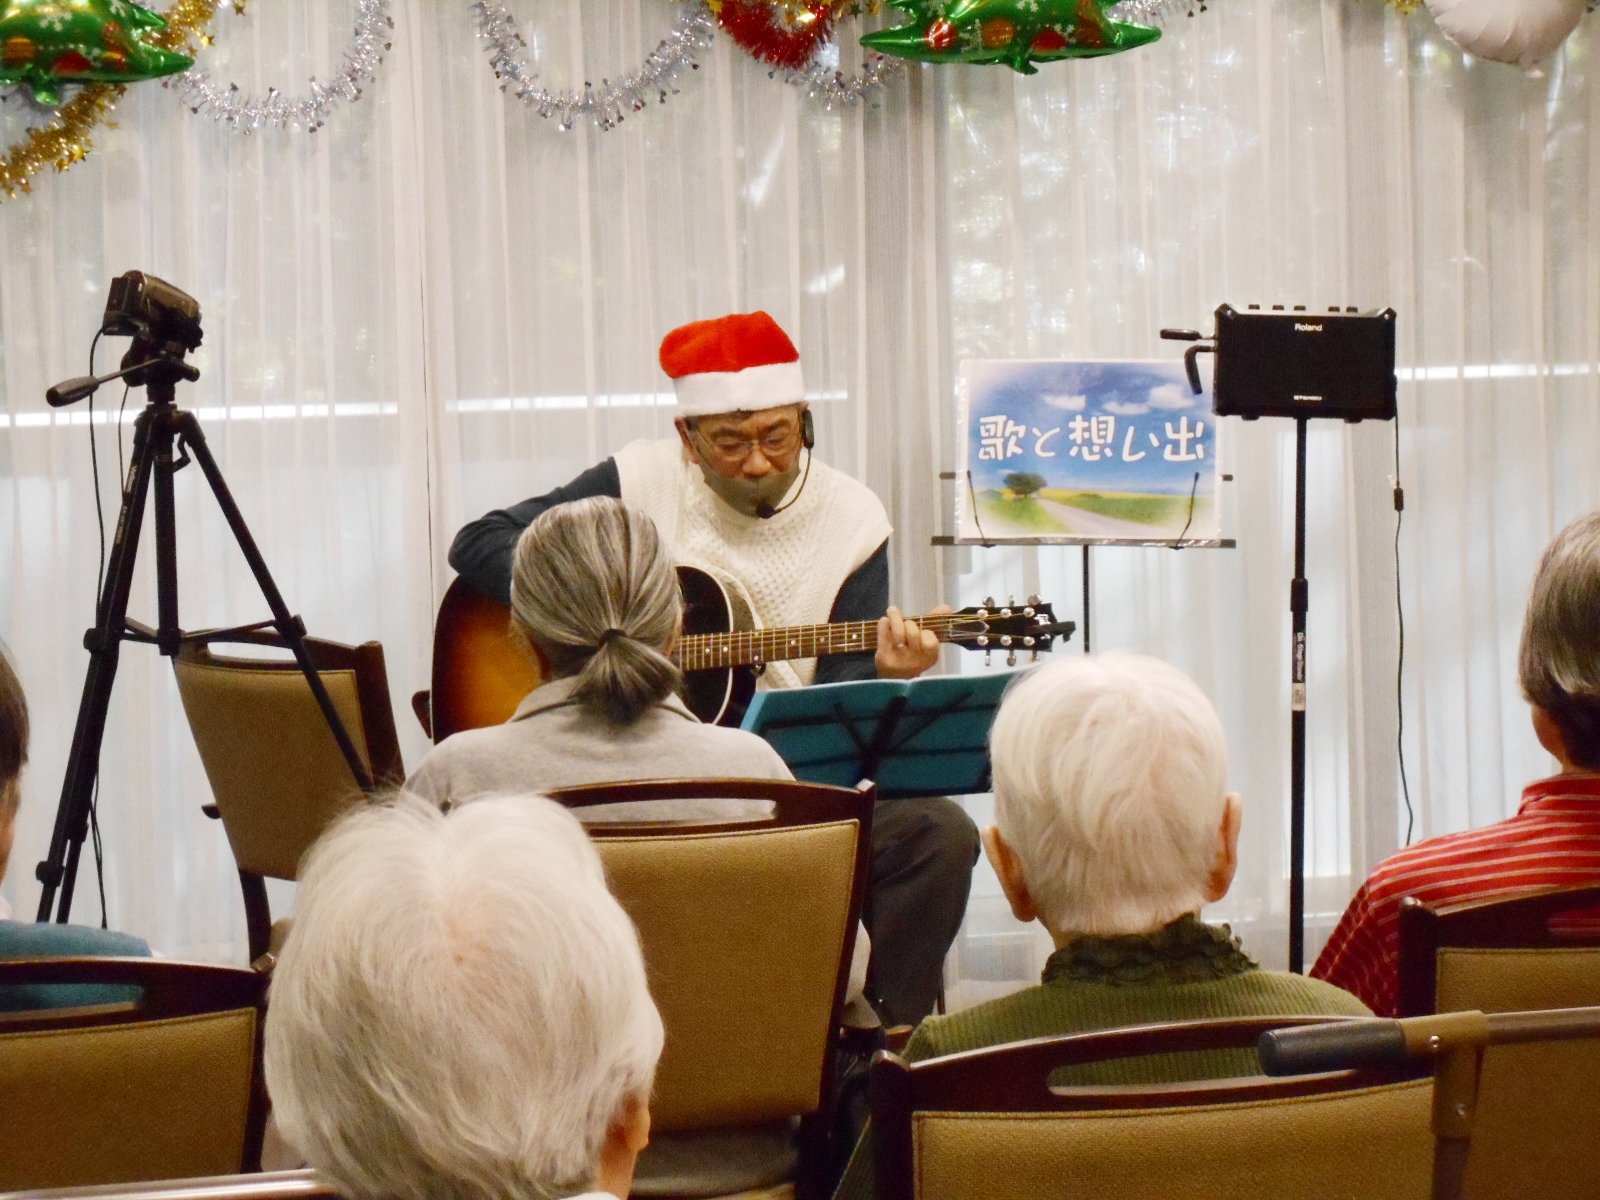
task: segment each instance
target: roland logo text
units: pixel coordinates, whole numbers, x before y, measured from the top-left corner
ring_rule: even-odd
[[[1322,323],[1298,322],[1294,326],[1295,332],[1322,332],[1324,327]]]

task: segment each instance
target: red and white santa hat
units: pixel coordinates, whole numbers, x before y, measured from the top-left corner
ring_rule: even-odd
[[[804,390],[798,351],[784,330],[764,310],[693,322],[674,329],[662,339],[659,357],[661,366],[674,383],[680,416],[697,416],[764,409],[804,401]]]

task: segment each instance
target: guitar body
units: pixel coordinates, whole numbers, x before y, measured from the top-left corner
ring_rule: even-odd
[[[818,625],[757,629],[736,588],[731,590],[702,569],[677,567],[684,605],[684,630],[673,656],[684,669],[686,704],[703,722],[730,725],[739,723],[754,693],[759,664],[873,650],[876,646],[876,620]],[[437,742],[459,731],[503,723],[513,715],[519,703],[540,681],[534,660],[512,637],[510,611],[506,604],[478,595],[457,578],[444,594],[435,630],[432,671],[432,735]],[[1005,653],[1007,665],[1014,665],[1018,652],[1036,656],[1073,632],[1073,623],[1056,621],[1050,604],[1033,597],[1019,605],[1014,600],[998,607],[991,598],[978,607],[920,617],[921,626],[947,642],[977,651]]]
[[[750,666],[702,669],[685,672],[685,704],[705,723],[736,726],[741,722],[756,689],[756,673]],[[749,619],[718,580],[705,571],[681,565],[677,569],[683,601],[684,636],[724,633],[748,627]]]
[[[441,603],[434,636],[431,693],[433,738],[437,742],[459,731],[503,723],[513,715],[520,701],[541,682],[535,662],[511,635],[509,606],[471,590],[458,578],[449,585]],[[686,673],[686,702],[691,711],[706,722],[737,726],[754,694],[756,675],[751,667],[701,669]],[[736,606],[720,583],[709,574],[692,567],[677,568],[684,602],[684,631],[686,635],[726,633],[736,628]]]

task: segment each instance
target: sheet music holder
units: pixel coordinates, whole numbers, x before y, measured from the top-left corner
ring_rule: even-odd
[[[870,680],[757,692],[741,726],[768,740],[799,780],[850,786],[863,778],[875,781],[880,798],[960,795],[990,791],[989,731],[1004,689],[1022,671],[998,671],[973,674],[927,677],[914,680]]]

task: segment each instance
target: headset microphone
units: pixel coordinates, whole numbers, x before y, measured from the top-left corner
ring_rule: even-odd
[[[815,435],[812,414],[808,406],[802,413],[802,444],[806,452],[806,463],[800,483],[793,496],[785,504],[774,508],[769,502],[763,501],[756,507],[755,514],[759,519],[768,520],[790,507],[798,500],[803,491],[807,481],[814,451]]]

